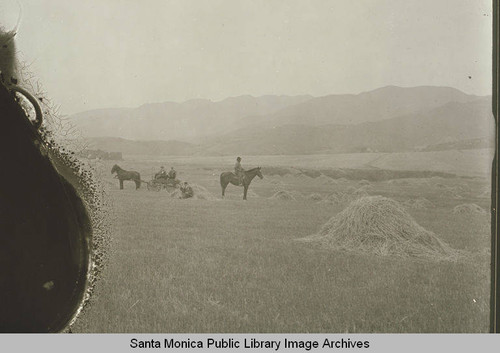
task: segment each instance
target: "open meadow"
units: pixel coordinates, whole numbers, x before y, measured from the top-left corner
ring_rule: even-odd
[[[492,152],[485,150],[401,154],[363,154],[320,156],[262,156],[244,157],[243,165],[246,169],[261,165],[264,179],[255,178],[249,188],[248,201],[242,201],[242,188],[228,186],[225,199],[221,198],[219,173],[232,169],[233,157],[171,157],[125,156],[125,160],[116,162],[123,168],[140,172],[142,180],[150,180],[160,166],[176,167],[178,178],[193,185],[195,197],[183,200],[171,197],[167,191],[148,191],[145,183],[137,191],[133,182],[125,182],[125,190],[119,190],[118,182],[110,173],[114,161],[89,161],[106,192],[110,206],[111,245],[105,269],[89,305],[71,328],[73,332],[170,332],[174,333],[211,332],[223,333],[234,332],[354,333],[359,332],[488,332],[490,311],[490,191],[489,168]],[[320,244],[295,241],[313,234],[356,199],[367,195],[379,195],[393,199],[420,225],[456,251],[458,255],[452,259],[428,259],[391,255],[383,256],[363,251],[331,249]],[[332,178],[340,167],[344,177]]]

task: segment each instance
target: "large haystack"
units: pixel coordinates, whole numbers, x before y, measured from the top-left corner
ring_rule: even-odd
[[[296,200],[292,193],[289,192],[284,190],[282,190],[275,193],[275,194],[270,197],[270,199],[275,199],[285,201],[291,201]]]
[[[485,214],[486,212],[484,209],[476,204],[472,203],[467,203],[469,204],[462,204],[457,206],[453,208],[453,213],[458,214]]]
[[[443,242],[433,233],[418,225],[399,203],[391,199],[380,196],[369,196],[353,201],[350,205],[337,215],[331,218],[321,229],[317,234],[300,240],[310,242],[314,241],[330,248],[352,251],[374,253],[378,255],[392,255],[396,256],[440,259],[449,258],[457,253]]]

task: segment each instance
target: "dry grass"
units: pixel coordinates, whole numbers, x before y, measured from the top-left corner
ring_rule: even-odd
[[[352,202],[348,207],[328,221],[317,234],[300,240],[318,242],[329,248],[352,251],[374,253],[378,255],[390,255],[402,257],[412,257],[432,259],[448,259],[456,257],[456,252],[443,242],[433,233],[420,226],[404,209],[400,204],[391,199],[380,196],[362,197]]]
[[[486,212],[484,209],[476,204],[472,203],[468,203],[466,204],[462,204],[454,207],[453,209],[453,213],[458,214],[473,214],[477,213],[481,214],[485,214]]]
[[[428,209],[434,207],[433,203],[425,198],[418,198],[416,199],[412,199],[406,200],[403,204],[405,207],[415,209]]]
[[[316,201],[320,201],[324,199],[323,198],[321,194],[317,193],[314,193],[310,194],[307,198],[310,200]]]

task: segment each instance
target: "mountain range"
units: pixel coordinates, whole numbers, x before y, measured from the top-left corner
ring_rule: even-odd
[[[106,109],[83,112],[70,117],[70,121],[87,137],[93,147],[109,151],[120,151],[125,154],[186,155],[234,155],[343,153],[376,151],[393,152],[423,150],[437,144],[444,148],[455,148],[463,144],[456,142],[478,139],[493,140],[494,123],[491,111],[491,97],[468,95],[454,88],[425,86],[408,88],[390,86],[355,95],[331,95],[323,97],[301,96],[266,96],[260,97],[244,96],[229,98],[219,102],[204,100],[193,100],[182,103],[165,103],[147,104],[137,108]],[[468,146],[484,146],[476,143]]]

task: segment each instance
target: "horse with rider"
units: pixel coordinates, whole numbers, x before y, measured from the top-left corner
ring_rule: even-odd
[[[225,194],[225,190],[230,183],[236,186],[243,186],[244,190],[243,199],[247,201],[247,192],[250,184],[256,175],[261,179],[263,178],[261,171],[261,167],[258,167],[245,171],[241,165],[242,157],[237,157],[236,162],[234,166],[234,172],[223,172],[220,176],[220,182],[222,189],[222,197],[224,198]]]

